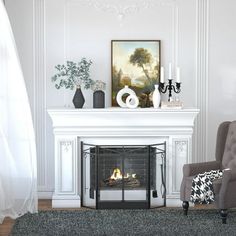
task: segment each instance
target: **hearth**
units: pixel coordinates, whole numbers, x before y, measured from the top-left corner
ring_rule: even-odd
[[[81,142],[82,177],[82,206],[91,207],[98,209],[128,209],[141,208],[146,209],[156,207],[165,206],[166,202],[166,142],[153,145],[94,145]]]

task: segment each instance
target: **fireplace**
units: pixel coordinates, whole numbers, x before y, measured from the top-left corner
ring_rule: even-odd
[[[88,207],[99,209],[130,209],[141,208],[146,209],[156,207],[165,206],[166,202],[166,142],[153,145],[94,145],[81,142],[81,164],[83,173],[82,174],[82,205]]]
[[[193,149],[192,142],[192,137],[194,125],[194,121],[199,111],[198,109],[186,108],[179,110],[169,110],[148,108],[144,109],[109,108],[101,109],[84,109],[57,108],[47,110],[52,120],[53,130],[55,146],[54,150],[55,162],[55,187],[52,198],[52,208],[78,208],[82,205],[89,207],[98,208],[105,204],[112,204],[113,207],[121,202],[118,206],[122,208],[121,204],[143,204],[148,207],[164,206],[166,201],[166,206],[171,207],[181,206],[180,195],[180,188],[182,177],[182,168],[185,163],[190,163],[194,161],[192,154]],[[151,173],[154,169],[150,168],[150,175],[145,175],[151,179],[144,183],[145,179],[138,176],[140,170],[134,169],[120,165],[120,172],[127,177],[126,172],[123,172],[122,168],[129,169],[128,173],[137,175],[140,185],[127,188],[128,183],[123,185],[127,187],[122,189],[123,183],[121,180],[121,186],[107,186],[97,185],[97,176],[100,180],[103,173],[107,173],[102,180],[103,182],[111,176],[116,167],[111,167],[108,173],[100,169],[97,162],[93,163],[91,155],[100,160],[101,145],[121,145],[111,147],[110,152],[115,152],[116,148],[122,149],[124,145],[137,145],[148,148],[148,144],[151,154],[154,147],[157,152],[159,147],[164,152],[166,150],[165,161],[160,154],[156,154],[156,159],[154,163],[151,156],[145,158],[146,162],[150,157],[150,166],[153,167],[152,162],[156,165],[155,180]],[[161,143],[166,142],[166,149],[162,146],[153,146],[149,144]],[[90,146],[84,145],[83,151],[81,151],[81,142],[94,144]],[[124,159],[124,164],[128,165],[127,161],[126,155]],[[83,159],[83,166],[81,166],[81,159]],[[164,167],[166,161],[166,174]],[[150,185],[150,191],[146,190]],[[103,172],[97,174],[98,170]],[[86,156],[83,152],[87,152]],[[122,165],[122,157],[120,161]]]

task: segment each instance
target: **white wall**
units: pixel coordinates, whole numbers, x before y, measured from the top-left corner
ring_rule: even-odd
[[[112,39],[160,39],[162,44],[162,65],[167,67],[169,62],[176,64],[183,68],[187,64],[189,70],[183,70],[183,85],[192,89],[190,90],[183,88],[182,97],[186,97],[185,104],[188,106],[194,105],[194,96],[191,96],[191,90],[194,90],[194,84],[189,81],[188,77],[192,77],[195,61],[195,52],[194,48],[195,42],[195,29],[190,26],[195,24],[195,7],[194,0],[184,2],[188,3],[183,5],[183,1],[179,1],[180,14],[179,21],[174,9],[172,1],[166,1],[170,4],[161,4],[165,1],[155,1],[160,3],[155,4],[154,7],[126,17],[123,21],[121,27],[117,15],[99,11],[80,0],[51,0],[46,2],[46,47],[47,69],[47,84],[48,92],[57,98],[56,100],[48,99],[48,106],[72,105],[71,100],[74,92],[60,90],[56,91],[49,78],[55,73],[54,66],[58,63],[63,63],[67,60],[78,60],[83,56],[89,58],[94,62],[92,70],[92,75],[93,79],[100,79],[107,82],[106,98],[106,105],[110,107],[111,81],[110,75],[111,65],[110,59],[111,51],[110,45]],[[86,97],[85,107],[92,107],[92,91],[85,91]],[[186,16],[189,20],[186,26]],[[186,59],[185,54],[191,55]],[[179,30],[181,34],[179,37]]]
[[[12,23],[18,47],[29,94],[35,119],[35,126],[37,138],[39,179],[39,190],[45,194],[53,190],[54,163],[53,156],[53,138],[51,122],[45,109],[57,106],[72,106],[71,101],[74,91],[56,90],[50,79],[54,72],[54,65],[70,60],[78,60],[82,57],[93,59],[92,78],[106,81],[107,85],[106,96],[106,105],[110,106],[111,82],[110,73],[110,40],[115,39],[161,39],[161,64],[167,68],[169,62],[180,66],[182,70],[182,89],[181,98],[186,106],[197,106],[202,110],[197,123],[195,153],[195,161],[213,159],[216,129],[220,121],[235,119],[235,103],[234,95],[236,91],[234,59],[236,47],[235,43],[236,32],[233,31],[233,25],[236,19],[234,12],[236,5],[234,0],[223,1],[219,0],[149,0],[155,3],[152,7],[125,17],[121,25],[115,14],[100,11],[86,4],[86,0],[6,0],[7,9]],[[92,91],[85,91],[86,107],[92,107]]]
[[[209,110],[208,117],[209,121],[208,130],[208,159],[214,158],[215,146],[216,128],[220,122],[228,120],[236,120],[236,42],[236,32],[235,28],[236,16],[235,12],[236,10],[236,0],[230,0],[225,1],[217,0],[211,0],[210,5],[209,40],[209,85],[208,92]]]
[[[30,98],[31,106],[33,109],[34,105],[34,90],[33,69],[34,64],[33,57],[33,1],[29,0],[22,0],[18,1],[14,0],[5,0],[5,4],[7,9],[10,20],[15,38],[22,67],[25,78],[28,94]]]

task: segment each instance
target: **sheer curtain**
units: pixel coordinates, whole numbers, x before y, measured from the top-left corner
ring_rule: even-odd
[[[12,31],[5,7],[2,0],[0,0],[0,223],[2,223],[4,217],[8,216],[12,218],[16,218],[28,212],[32,213],[37,212],[37,180],[36,157],[35,139],[32,121],[30,108],[23,76]]]

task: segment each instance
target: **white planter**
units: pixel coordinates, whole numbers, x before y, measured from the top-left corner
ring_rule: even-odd
[[[137,108],[139,104],[139,100],[137,96],[132,94],[128,96],[126,100],[126,103],[127,107],[132,109]]]
[[[136,96],[135,92],[126,85],[125,86],[125,87],[118,92],[116,98],[117,102],[120,107],[127,108],[127,104],[125,102],[124,103],[122,99],[123,95],[127,94],[131,95],[135,95]]]
[[[154,108],[159,108],[161,99],[161,96],[159,90],[159,85],[155,85],[155,89],[153,93],[153,104]]]

